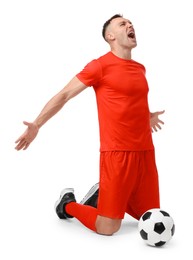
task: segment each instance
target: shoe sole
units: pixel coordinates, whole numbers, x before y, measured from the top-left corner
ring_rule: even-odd
[[[55,202],[55,207],[54,205],[55,211],[57,207],[60,203],[63,197],[66,193],[74,193],[74,189],[72,188],[66,188],[61,191],[59,199]]]
[[[99,189],[99,183],[96,183],[88,192],[85,196],[80,202],[80,204],[84,204],[95,192]]]

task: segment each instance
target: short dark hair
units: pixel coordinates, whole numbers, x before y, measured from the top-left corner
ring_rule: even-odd
[[[113,19],[122,17],[124,16],[120,14],[116,14],[114,15],[104,23],[102,30],[102,35],[106,42],[105,36],[106,30],[106,29],[110,23]]]

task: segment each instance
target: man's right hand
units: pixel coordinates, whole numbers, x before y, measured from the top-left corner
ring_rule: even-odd
[[[39,130],[38,126],[34,123],[32,123],[24,121],[23,123],[24,123],[27,127],[26,131],[14,142],[17,144],[15,148],[15,149],[19,151],[20,150],[22,149],[25,150],[29,147],[30,143],[34,140],[37,135]]]

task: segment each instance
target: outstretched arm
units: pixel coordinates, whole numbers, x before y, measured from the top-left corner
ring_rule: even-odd
[[[58,112],[59,112],[64,105],[72,98],[77,95],[84,90],[84,89],[88,87],[86,86],[76,77],[74,77],[63,89],[50,99],[46,105],[44,107],[38,116],[34,121],[30,123],[25,121],[23,122],[27,127],[26,131],[14,142],[17,144],[15,148],[17,150],[21,150],[21,149],[25,150],[29,147],[30,143],[34,140],[38,133],[40,128],[41,127],[52,117]]]
[[[164,109],[163,111],[153,112],[155,113],[150,113],[150,125],[153,133],[155,131],[157,132],[159,128],[161,131],[161,123],[163,126],[164,122],[159,119],[159,115],[163,114],[165,111]]]

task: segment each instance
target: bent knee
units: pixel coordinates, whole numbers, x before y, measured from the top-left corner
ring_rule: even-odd
[[[109,236],[114,234],[115,233],[120,229],[121,223],[122,220],[120,219],[113,219],[105,217],[99,216],[98,215],[96,222],[96,230],[98,234],[105,235],[109,235]]]

